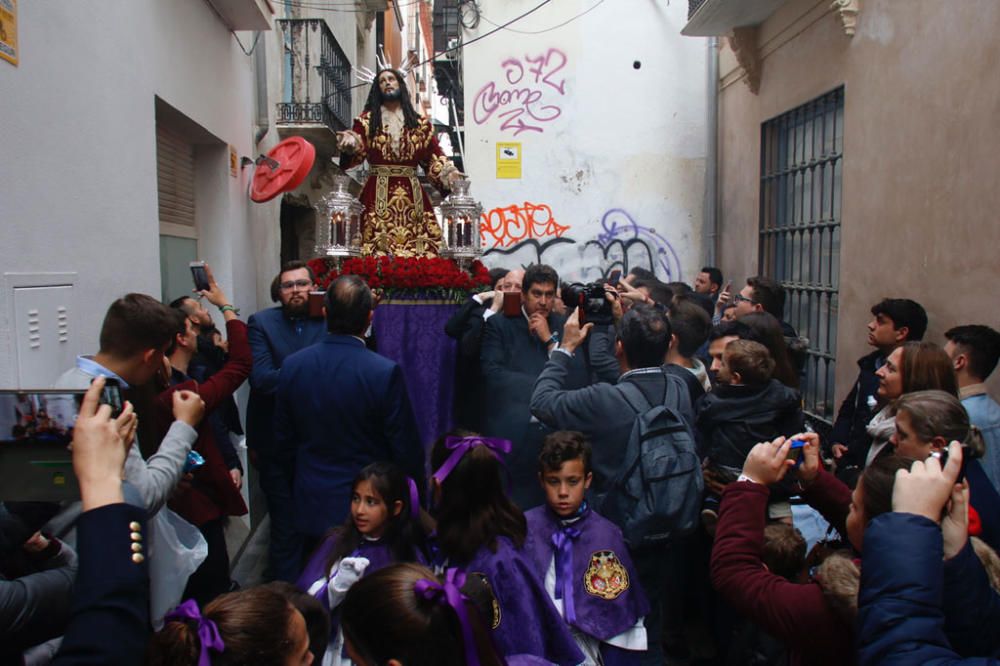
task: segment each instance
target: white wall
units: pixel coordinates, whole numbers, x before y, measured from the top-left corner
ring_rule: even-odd
[[[111,0],[101,3],[19,3],[19,66],[0,63],[0,272],[68,271],[77,273],[74,301],[78,330],[71,331],[68,343],[75,354],[94,350],[106,306],[126,291],[160,294],[154,98],[159,97],[225,144],[234,145],[239,155],[254,155],[252,59],[243,53],[229,31],[202,0]],[[246,194],[250,169],[242,170],[238,178],[229,177],[228,159],[212,159],[217,172],[198,174],[199,187],[212,186],[211,219],[200,230],[200,253],[211,263],[234,303],[252,312],[256,307],[257,260],[268,251],[266,234],[252,228]],[[11,382],[13,361],[8,310],[9,285],[5,281],[0,296],[0,385]],[[254,217],[253,225],[262,226],[269,222]]]
[[[654,268],[662,279],[692,281],[701,264],[706,144],[706,46],[704,40],[679,36],[686,19],[686,3],[621,0],[605,2],[568,25],[536,35],[502,31],[470,45],[468,41],[538,4],[533,0],[483,0],[479,3],[484,17],[476,31],[465,33],[466,168],[473,181],[472,192],[483,204],[488,222],[483,233],[487,264],[510,266],[541,261],[553,265],[565,280],[592,280],[621,265]],[[549,5],[510,26],[521,31],[544,31],[594,6],[593,0],[567,0]],[[524,166],[521,180],[496,179],[496,142],[521,142]]]

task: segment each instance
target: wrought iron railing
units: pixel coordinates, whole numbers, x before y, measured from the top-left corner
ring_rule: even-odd
[[[277,124],[323,123],[335,132],[350,127],[352,120],[350,87],[351,63],[323,19],[279,19],[274,22],[281,34],[283,49],[283,101],[277,104]]]
[[[830,425],[834,418],[834,386],[839,295],[839,269],[844,111],[844,89],[839,88],[763,124],[761,132],[761,171],[759,273],[777,279],[786,289],[785,318],[809,344],[803,392],[804,411],[815,420]]]

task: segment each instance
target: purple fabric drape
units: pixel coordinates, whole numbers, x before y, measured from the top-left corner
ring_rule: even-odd
[[[373,329],[379,353],[395,361],[401,366],[421,441],[428,448],[436,438],[451,429],[453,423],[454,379],[457,344],[445,334],[444,327],[449,318],[458,310],[459,305],[428,301],[416,301],[409,303],[382,302],[375,310]]]

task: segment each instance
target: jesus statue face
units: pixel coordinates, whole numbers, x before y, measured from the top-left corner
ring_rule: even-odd
[[[400,99],[401,93],[400,81],[394,71],[386,69],[379,74],[378,80],[378,84],[381,95],[383,101],[395,101]]]

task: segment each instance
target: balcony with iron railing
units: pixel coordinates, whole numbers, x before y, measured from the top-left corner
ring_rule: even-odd
[[[277,129],[280,137],[301,136],[312,142],[321,154],[334,154],[336,144],[335,132],[349,128],[352,122],[351,103],[351,63],[323,19],[277,19],[275,23],[280,35],[283,53],[282,64],[282,101],[277,104]]]

